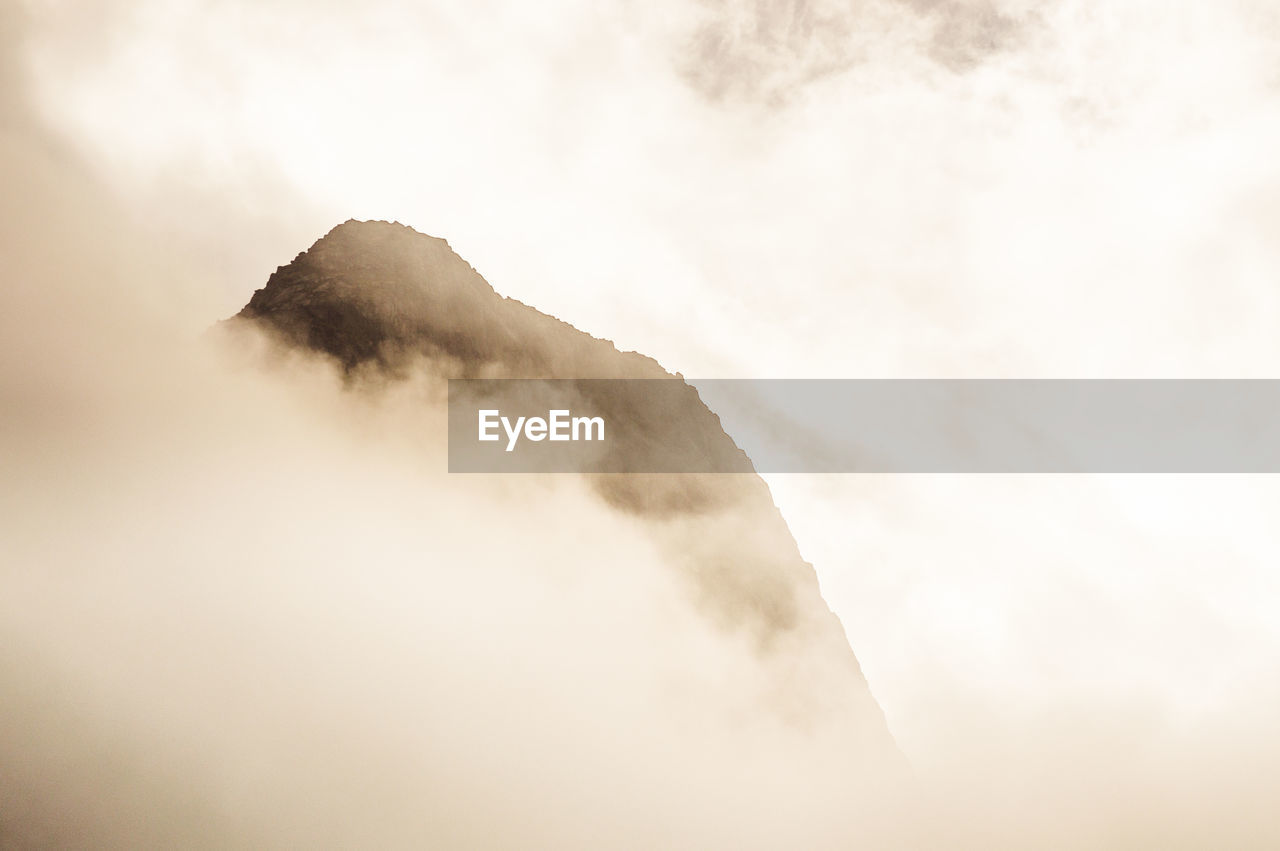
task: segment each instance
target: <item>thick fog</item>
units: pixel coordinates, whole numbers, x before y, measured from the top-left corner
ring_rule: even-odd
[[[774,494],[846,631],[915,777],[909,784],[854,758],[847,724],[800,724],[776,711],[779,674],[747,639],[702,617],[641,518],[617,512],[573,479],[459,478],[444,474],[442,388],[429,370],[395,386],[346,386],[324,361],[256,357],[265,340],[226,347],[205,332],[314,239],[347,217],[397,219],[450,241],[497,289],[691,376],[1273,376],[1276,368],[1277,76],[1277,15],[1264,3],[891,3],[521,4],[185,4],[22,2],[1,11],[0,564],[0,845],[421,845],[495,847],[1183,846],[1268,847],[1280,839],[1265,807],[1280,784],[1280,593],[1275,576],[1277,487],[1266,477],[773,477]]]

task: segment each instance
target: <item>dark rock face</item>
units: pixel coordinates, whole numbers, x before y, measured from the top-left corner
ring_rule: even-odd
[[[599,377],[670,378],[655,360],[633,353],[620,353],[610,342],[593,337],[513,299],[503,298],[443,240],[424,235],[395,223],[350,221],[338,226],[288,265],[278,269],[237,316],[266,323],[297,343],[334,355],[347,369],[372,360],[392,369],[407,357],[418,355],[455,360],[459,377],[469,377],[494,364],[503,364],[505,377]]]
[[[254,323],[293,345],[329,354],[348,372],[373,369],[393,378],[418,359],[429,359],[433,371],[451,377],[526,378],[673,378],[655,360],[614,346],[513,299],[503,298],[443,241],[394,223],[349,221],[337,227],[288,265],[278,269],[230,324]],[[795,680],[781,684],[789,714],[806,723],[806,704],[836,704],[852,713],[876,750],[892,751],[891,739],[838,621],[821,598],[813,569],[803,559],[763,480],[752,472],[746,475],[600,475],[590,477],[597,494],[614,508],[646,517],[667,560],[683,575],[698,606],[714,623],[749,634],[762,656],[775,660]],[[604,410],[615,407],[608,421],[630,423],[622,451],[643,452],[648,416],[676,417],[697,451],[741,457],[744,469],[750,471],[749,461],[690,387],[688,402],[675,411],[645,412],[626,406],[625,400],[593,399]],[[841,695],[832,696],[829,682],[807,682],[794,670],[810,667],[784,658],[824,659],[817,667],[843,669]]]

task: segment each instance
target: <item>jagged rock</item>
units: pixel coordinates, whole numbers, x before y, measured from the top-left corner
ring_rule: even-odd
[[[673,378],[654,359],[626,351],[497,292],[443,241],[394,223],[347,221],[274,273],[230,324],[253,323],[291,344],[331,355],[345,372],[375,369],[395,378],[419,358],[430,359],[434,371],[453,377],[524,378]],[[724,628],[749,633],[762,657],[778,663],[780,709],[801,723],[822,709],[848,712],[875,750],[893,751],[891,739],[840,624],[821,597],[813,568],[803,559],[763,480],[750,471],[747,475],[603,475],[590,477],[599,496],[617,509],[646,516],[668,561],[681,571],[701,611]],[[621,452],[643,452],[647,436],[656,432],[656,418],[677,418],[680,433],[689,435],[691,450],[740,458],[747,471],[750,463],[692,389],[678,411],[612,410],[609,419],[629,424]],[[831,689],[829,679],[807,675],[805,671],[843,669],[842,688]],[[597,398],[592,401],[606,410],[627,401]]]

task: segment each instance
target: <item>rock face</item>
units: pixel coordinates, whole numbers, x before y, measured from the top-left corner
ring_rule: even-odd
[[[331,355],[346,372],[374,369],[394,378],[419,359],[428,359],[433,373],[456,377],[517,378],[673,378],[656,361],[599,339],[513,299],[503,298],[443,241],[394,223],[349,221],[338,226],[286,266],[280,267],[229,324],[253,323],[292,345]],[[668,563],[680,574],[700,610],[718,626],[746,635],[777,677],[777,710],[801,725],[837,714],[856,727],[869,752],[897,753],[840,624],[821,597],[813,568],[803,559],[763,480],[750,471],[748,475],[596,475],[589,478],[598,495],[615,509],[644,517]],[[695,450],[749,461],[690,387],[688,402],[675,411],[614,410],[608,420],[630,423],[622,452],[643,452],[649,416],[676,417]],[[604,410],[620,400],[594,399]]]
[[[409,356],[422,355],[454,362],[458,377],[495,376],[490,367],[501,364],[503,377],[603,377],[670,378],[655,360],[633,353],[620,353],[610,342],[595,338],[513,299],[502,297],[445,242],[394,223],[349,221],[338,226],[270,277],[266,286],[256,292],[237,318],[265,323],[297,343],[334,355],[347,369],[372,361],[391,369]]]

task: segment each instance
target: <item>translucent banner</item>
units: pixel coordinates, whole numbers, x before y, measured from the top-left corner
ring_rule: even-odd
[[[1045,473],[1280,473],[1280,380],[1058,380],[1026,379],[686,380],[673,379],[587,379],[451,380],[449,386],[449,465],[452,472],[721,473]]]

